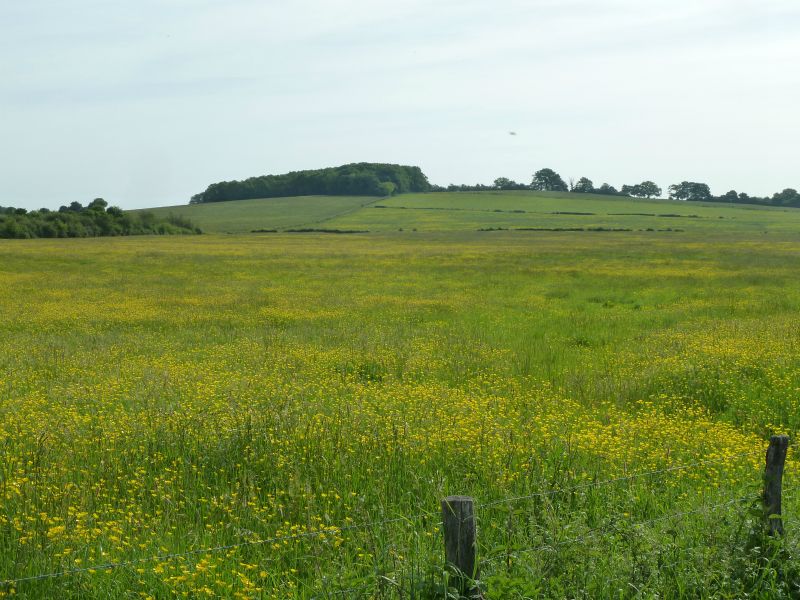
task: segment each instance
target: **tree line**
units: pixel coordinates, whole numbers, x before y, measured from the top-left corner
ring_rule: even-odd
[[[554,169],[544,168],[535,172],[530,184],[520,183],[504,177],[496,178],[492,185],[477,184],[473,186],[451,184],[447,187],[432,185],[430,191],[438,192],[451,191],[529,190],[582,193],[645,198],[660,198],[664,190],[649,179],[640,183],[622,185],[620,190],[605,182],[596,188],[592,180],[582,177],[576,181],[570,180],[569,185]],[[800,207],[800,193],[791,187],[767,197],[752,196],[732,190],[720,196],[714,196],[707,184],[687,181],[668,186],[669,199],[693,201],[757,204],[776,206]]]
[[[373,163],[354,163],[341,166],[314,170],[297,171],[284,174],[253,177],[240,181],[226,181],[210,184],[204,191],[191,197],[190,204],[261,198],[321,195],[389,196],[397,193],[420,192],[429,191],[430,185],[427,178],[419,167],[393,164]]]
[[[751,196],[745,193],[738,193],[733,189],[719,196],[712,195],[708,184],[684,181],[670,186],[670,198],[681,200],[731,203],[754,204],[773,206],[800,207],[800,193],[792,188],[787,188],[779,192],[774,193],[771,197],[765,197]]]
[[[29,211],[23,208],[4,207],[0,206],[0,238],[26,239],[31,238],[63,238],[136,235],[147,234],[187,234],[202,233],[188,219],[175,215],[171,215],[165,219],[159,219],[151,212],[129,213],[115,206],[109,206],[103,198],[96,198],[84,207],[80,202],[73,202],[68,206],[61,206],[57,212],[45,208]]]
[[[437,192],[454,191],[528,190],[562,192],[585,193],[618,196],[632,196],[646,198],[658,197],[663,192],[661,188],[651,181],[645,181],[639,184],[623,185],[620,190],[605,182],[596,188],[590,179],[583,177],[567,184],[559,174],[550,168],[543,168],[535,173],[530,184],[519,183],[505,177],[496,178],[492,185],[478,184],[473,186],[452,184],[445,187],[441,186],[431,186],[431,191]]]
[[[552,168],[544,168],[535,172],[530,183],[520,183],[505,177],[496,178],[492,185],[479,184],[475,185],[453,184],[446,186],[432,185],[419,167],[384,163],[353,163],[336,167],[288,172],[284,174],[253,177],[243,180],[224,181],[210,184],[204,191],[191,197],[190,204],[248,199],[316,195],[341,195],[388,196],[401,193],[418,192],[442,192],[510,190],[529,190],[582,193],[643,198],[657,198],[662,196],[663,189],[652,181],[646,180],[639,183],[625,184],[618,188],[607,183],[596,186],[591,179],[584,177],[567,182]],[[778,206],[800,206],[800,194],[791,187],[768,197],[751,196],[732,190],[720,196],[714,196],[706,183],[684,181],[669,186],[667,190],[670,199],[694,201],[759,204]]]

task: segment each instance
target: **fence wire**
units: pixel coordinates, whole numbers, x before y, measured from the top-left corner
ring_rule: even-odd
[[[763,452],[762,450],[744,452],[739,454],[704,460],[693,463],[674,466],[655,470],[639,472],[624,476],[604,480],[597,482],[589,482],[568,487],[532,493],[528,495],[518,496],[477,504],[476,507],[485,508],[503,504],[509,504],[534,498],[550,496],[588,489],[646,477],[651,477],[662,474],[686,470],[710,464],[714,464]]]
[[[578,536],[554,542],[504,553],[500,555],[482,560],[484,564],[490,564],[499,560],[513,557],[517,558],[521,555],[551,550],[559,546],[572,544],[583,541],[598,534],[618,529],[620,522],[625,523],[624,518],[605,525],[591,529]],[[641,527],[662,521],[683,518],[690,515],[709,512],[721,508],[753,500],[752,495],[729,500],[725,502],[701,507],[693,510],[677,512],[646,520],[630,523],[630,527]]]
[[[208,554],[242,548],[322,536],[355,530],[381,527],[389,524],[401,522],[411,522],[422,518],[439,516],[439,512],[427,511],[409,516],[402,516],[389,519],[341,526],[326,526],[314,531],[306,531],[288,535],[254,540],[247,540],[225,545],[221,545],[182,552],[168,553],[124,561],[110,562],[84,567],[79,567],[19,578],[0,580],[0,586],[14,588],[17,584],[64,577],[79,574],[113,570],[153,562],[162,562],[204,554]],[[527,495],[510,497],[483,503],[476,503],[476,508],[486,508],[502,504],[511,504],[529,499],[566,493],[668,473],[686,470],[765,452],[761,449],[666,468],[640,472],[596,482],[589,482],[569,487],[542,491]],[[633,525],[638,526],[664,519],[688,515],[715,507],[677,513]],[[555,543],[555,546],[580,541],[591,534],[598,533],[605,528],[596,528],[577,538]],[[531,552],[547,548],[548,546],[523,550]],[[738,501],[737,500],[717,506],[722,506]],[[506,558],[510,554],[503,554],[501,558]]]
[[[373,522],[341,526],[328,526],[312,531],[306,531],[288,535],[255,540],[248,540],[231,544],[215,546],[176,553],[169,553],[118,562],[111,562],[85,567],[75,568],[32,576],[5,580],[0,580],[0,585],[7,587],[22,583],[55,578],[89,572],[105,571],[152,562],[161,562],[198,555],[209,554],[241,548],[323,536],[336,534],[347,531],[377,527],[399,522],[407,522],[426,517],[438,516],[438,513],[429,511],[412,516],[405,516]]]

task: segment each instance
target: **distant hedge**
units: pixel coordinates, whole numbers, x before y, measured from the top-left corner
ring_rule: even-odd
[[[58,238],[120,236],[148,234],[189,234],[202,233],[188,219],[178,216],[171,216],[166,219],[158,219],[151,212],[130,213],[113,206],[109,207],[105,200],[98,198],[85,207],[76,201],[68,206],[61,206],[57,212],[44,209],[29,211],[22,208],[0,207],[0,238],[26,239],[31,238]]]
[[[210,184],[204,192],[192,196],[190,203],[193,204],[245,199],[318,195],[390,196],[397,193],[424,192],[431,188],[427,178],[419,167],[377,163],[355,163],[341,166],[314,170],[297,171],[279,175],[268,175],[253,177],[240,181],[226,181]]]

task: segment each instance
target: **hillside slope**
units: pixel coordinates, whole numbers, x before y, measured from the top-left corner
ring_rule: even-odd
[[[378,198],[338,196],[309,196],[307,197],[272,198],[162,207],[144,210],[155,213],[157,217],[166,217],[172,214],[188,218],[206,233],[246,233],[262,229],[283,229],[301,227],[311,227],[376,202]]]
[[[151,209],[158,217],[173,214],[187,217],[208,233],[247,233],[259,230],[306,228],[379,231],[415,230],[422,231],[468,231],[500,229],[608,230],[743,232],[800,232],[800,209],[663,200],[650,200],[582,194],[522,191],[518,192],[468,192],[405,194],[386,198],[318,196],[246,200]]]

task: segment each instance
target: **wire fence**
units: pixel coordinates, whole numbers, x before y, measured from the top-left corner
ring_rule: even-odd
[[[551,550],[559,546],[570,545],[586,540],[596,535],[617,529],[623,521],[631,527],[642,527],[663,521],[681,519],[690,515],[706,513],[725,507],[752,500],[752,496],[745,496],[720,503],[704,506],[694,510],[676,512],[646,520],[628,523],[626,519],[618,519],[600,527],[593,528],[578,536],[533,547],[506,552],[501,555],[484,559],[483,563],[488,564],[512,557],[519,557],[520,555]]]
[[[388,525],[400,523],[411,525],[422,519],[441,517],[440,511],[425,511],[410,515],[403,515],[381,520],[368,520],[361,523],[338,526],[328,525],[291,534],[239,541],[232,543],[194,549],[181,552],[159,554],[122,561],[109,562],[8,579],[0,580],[0,588],[15,588],[22,584],[83,574],[91,574],[137,566],[148,563],[163,562],[251,547],[308,539],[323,539],[349,531],[384,528]],[[575,544],[619,528],[623,524],[637,529],[663,521],[681,519],[692,515],[706,513],[754,500],[751,495],[689,510],[676,512],[646,520],[633,522],[618,515],[605,525],[593,528],[577,536],[521,549],[506,550],[482,560],[481,565],[487,565],[528,554],[547,551],[563,545]],[[627,475],[562,487],[475,504],[475,507],[485,509],[502,505],[511,505],[527,500],[564,494],[699,468],[704,466],[728,462],[765,452],[761,449],[645,471],[641,471]],[[326,596],[345,594],[369,589],[375,583],[365,586],[329,592]],[[433,523],[439,526],[444,525],[440,520]]]
[[[439,513],[427,512],[412,516],[397,517],[380,521],[341,526],[324,526],[316,530],[256,540],[247,540],[230,544],[203,548],[177,553],[167,553],[118,562],[112,562],[26,577],[0,581],[2,585],[12,585],[39,580],[56,578],[83,573],[90,573],[128,567],[150,562],[160,562],[197,555],[210,554],[246,547],[277,543],[317,537],[317,538],[352,530],[372,528],[398,522],[408,522],[428,516],[433,516]]]
[[[604,486],[647,477],[653,477],[657,475],[682,471],[710,464],[715,464],[757,454],[764,453],[760,451],[750,451],[713,459],[704,460],[693,463],[674,466],[656,470],[642,471],[628,475],[604,480],[597,482],[589,482],[568,487],[532,493],[532,494],[501,499],[489,502],[476,504],[479,508],[485,508],[503,504],[508,504],[535,498],[550,496]]]

